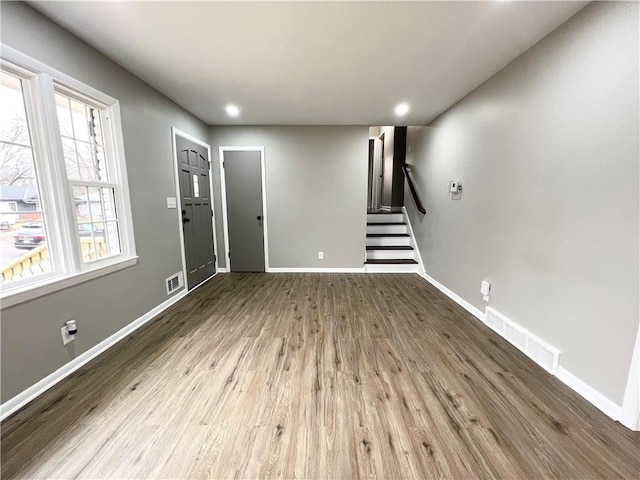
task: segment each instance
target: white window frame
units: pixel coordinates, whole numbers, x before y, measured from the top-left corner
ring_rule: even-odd
[[[7,307],[134,265],[137,260],[119,105],[117,100],[12,48],[0,44],[0,63],[3,69],[16,74],[23,79],[23,89],[37,176],[50,258],[55,272],[2,285],[0,295],[1,308]],[[122,253],[83,264],[73,193],[73,182],[67,178],[54,94],[56,90],[103,109],[105,143],[111,186],[115,188],[115,197]]]

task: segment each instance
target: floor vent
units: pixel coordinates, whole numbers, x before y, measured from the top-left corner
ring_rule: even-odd
[[[560,351],[542,340],[524,328],[490,307],[486,307],[485,324],[519,349],[551,374],[555,374],[558,368],[559,364]]]
[[[166,279],[166,283],[167,295],[169,295],[176,291],[180,289],[184,286],[184,281],[183,274],[184,273],[180,272],[171,276]]]

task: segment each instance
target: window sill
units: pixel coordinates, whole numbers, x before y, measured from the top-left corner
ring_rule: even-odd
[[[137,263],[138,257],[134,256],[112,264],[89,271],[50,278],[40,283],[0,294],[0,308],[2,309],[13,306],[64,289],[132,266]]]

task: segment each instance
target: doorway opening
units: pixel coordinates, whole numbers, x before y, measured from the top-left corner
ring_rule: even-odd
[[[383,126],[374,126],[369,128],[369,145],[368,200],[367,208],[369,213],[382,212],[401,212],[404,204],[404,176],[402,168],[405,161],[406,153],[407,127]]]

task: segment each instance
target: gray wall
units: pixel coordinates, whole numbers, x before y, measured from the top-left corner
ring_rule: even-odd
[[[209,132],[206,125],[137,78],[24,4],[2,1],[1,31],[3,43],[78,79],[120,100],[137,251],[140,258],[136,266],[3,310],[1,321],[2,402],[6,401],[167,299],[164,278],[182,269],[177,210],[166,210],[166,196],[176,196],[171,141],[171,126],[176,127],[206,141]],[[78,320],[79,332],[76,340],[66,347],[61,344],[60,329],[64,321],[72,318]]]
[[[362,268],[365,254],[369,130],[367,126],[257,126],[227,127],[217,126],[210,129],[210,142],[212,147],[216,218],[221,221],[221,206],[218,146],[265,146],[269,266],[273,268],[329,268],[333,267]],[[226,266],[223,251],[223,229],[219,225],[217,243],[220,250],[220,266]],[[317,260],[318,251],[324,251],[324,260]]]
[[[612,2],[591,4],[440,117],[428,127],[410,128],[408,162],[412,164],[427,211],[426,217],[416,213],[411,197],[406,194],[406,204],[428,274],[475,306],[484,311],[479,289],[482,278],[493,282],[490,305],[563,351],[560,365],[615,402],[621,405],[639,319],[639,93],[638,4]],[[445,190],[448,181],[461,178],[464,189],[461,200],[451,200]]]

